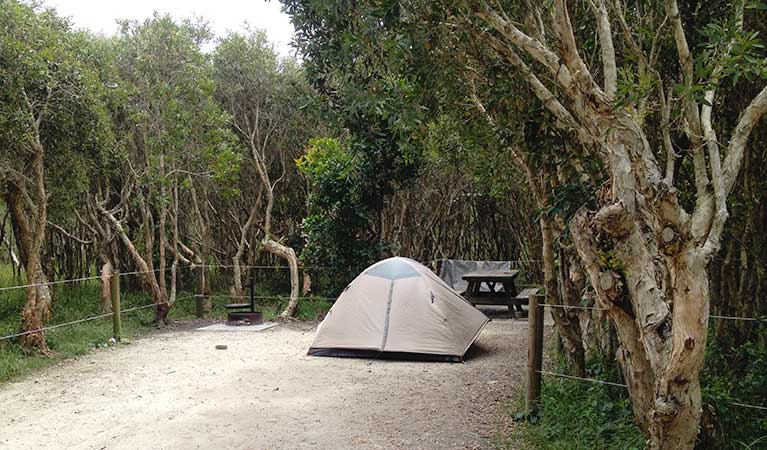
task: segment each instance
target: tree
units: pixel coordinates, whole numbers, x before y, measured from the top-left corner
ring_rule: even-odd
[[[220,41],[214,56],[216,95],[221,104],[232,116],[232,126],[249,154],[244,159],[257,176],[249,178],[245,180],[254,184],[248,192],[254,192],[245,223],[240,226],[237,254],[233,255],[235,295],[242,296],[242,289],[240,264],[252,229],[258,224],[261,232],[260,245],[270,253],[286,261],[290,269],[291,294],[287,305],[279,316],[284,319],[291,317],[296,310],[299,293],[299,271],[297,253],[281,239],[276,228],[274,210],[278,195],[284,195],[295,173],[292,162],[300,153],[312,127],[301,107],[310,93],[304,81],[302,68],[290,60],[280,60],[263,32],[254,30],[245,35],[233,33]]]
[[[541,121],[553,125],[564,140],[554,167],[537,175],[520,146],[511,155],[541,185],[541,198],[560,198],[555,223],[567,230],[594,291],[598,307],[605,308],[616,329],[620,343],[618,354],[638,422],[653,449],[693,448],[701,412],[699,376],[706,344],[709,308],[707,267],[718,249],[727,215],[727,199],[738,176],[749,135],[767,109],[767,91],[762,84],[739,108],[734,126],[726,130],[714,114],[719,90],[733,89],[739,80],[764,78],[763,48],[758,38],[744,27],[744,12],[763,18],[760,9],[746,9],[744,3],[713,2],[681,13],[676,1],[654,2],[591,1],[569,6],[565,0],[556,0],[551,7],[530,2],[396,2],[322,3],[285,1],[307,60],[326,80],[346,74],[389,75],[394,67],[421,80],[445,79],[435,68],[450,64],[465,75],[463,84],[452,82],[456,108],[470,102],[501,130],[505,129],[502,103],[521,93],[531,93],[546,111]],[[493,86],[499,65],[522,82],[499,93]],[[726,146],[717,136],[729,136]],[[440,59],[442,64],[424,65]]]
[[[176,23],[168,16],[156,16],[143,22],[124,22],[116,47],[116,64],[125,94],[125,104],[116,110],[116,125],[121,137],[122,169],[117,181],[122,186],[107,186],[94,201],[96,210],[127,250],[151,293],[156,306],[156,323],[164,324],[176,298],[179,263],[187,259],[182,253],[189,253],[189,247],[181,241],[181,198],[184,188],[192,185],[197,178],[222,177],[238,167],[233,148],[233,138],[227,128],[229,118],[218,106],[213,97],[214,89],[210,65],[199,47],[211,37],[205,25],[190,22]],[[128,220],[137,222],[136,209],[140,218],[139,225],[143,233],[143,252],[133,243],[136,238],[124,224]],[[155,256],[159,264],[155,269]]]
[[[62,207],[87,185],[87,165],[96,160],[109,138],[108,122],[100,99],[101,81],[96,72],[81,61],[81,53],[87,46],[86,36],[70,31],[68,23],[49,10],[43,10],[14,1],[4,0],[0,4],[0,141],[4,150],[0,158],[0,181],[3,185],[4,199],[10,210],[13,229],[28,284],[27,302],[22,315],[22,330],[30,332],[41,328],[50,315],[51,291],[47,283],[52,274],[45,274],[42,251],[45,240],[51,199],[59,200]],[[51,353],[41,332],[22,335],[21,341],[25,348],[38,350],[45,355]],[[70,176],[62,179],[59,173],[48,170],[63,165],[70,168]]]

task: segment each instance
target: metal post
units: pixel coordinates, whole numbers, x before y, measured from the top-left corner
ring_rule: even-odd
[[[113,322],[113,338],[118,341],[121,339],[121,322],[120,289],[120,275],[119,271],[113,271],[110,283],[110,294],[111,298],[113,315],[112,314]]]
[[[250,292],[250,312],[255,312],[255,268],[251,266],[250,271],[250,284],[249,288]]]
[[[528,321],[528,350],[527,375],[526,412],[533,413],[537,408],[540,400],[541,390],[541,376],[543,353],[543,324],[544,312],[542,307],[539,302],[540,296],[537,294],[530,296],[529,300]]]

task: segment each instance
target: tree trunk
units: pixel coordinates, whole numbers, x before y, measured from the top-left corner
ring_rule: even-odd
[[[96,207],[101,214],[106,218],[112,228],[120,239],[130,255],[140,272],[145,285],[150,289],[155,306],[156,312],[156,320],[160,323],[164,322],[168,309],[158,283],[151,269],[149,264],[140,254],[115,216],[105,209],[104,207],[97,203]]]
[[[240,231],[240,238],[238,242],[237,252],[233,258],[232,256],[233,270],[233,276],[234,290],[233,295],[237,297],[242,297],[243,295],[241,262],[246,247],[248,243],[247,237],[254,222],[257,214],[257,205],[254,204],[251,208],[248,218]]]
[[[585,354],[582,341],[580,324],[576,313],[571,313],[560,307],[551,307],[550,311],[562,341],[571,374],[581,377],[585,376]],[[542,255],[544,266],[544,280],[546,291],[546,303],[552,305],[565,305],[557,295],[560,291],[557,280],[557,274],[554,250],[551,219],[542,214],[540,220],[542,239]]]
[[[111,280],[113,269],[112,263],[109,259],[102,255],[102,259],[103,263],[100,276],[101,286],[100,301],[102,313],[108,313],[112,312],[111,291]]]
[[[699,376],[705,352],[709,311],[708,259],[699,244],[694,243],[695,224],[680,207],[674,190],[658,191],[652,183],[660,178],[650,167],[630,163],[640,159],[648,144],[641,133],[625,133],[629,126],[607,137],[611,158],[612,185],[599,194],[603,206],[597,213],[581,208],[570,224],[571,235],[596,294],[599,306],[605,308],[615,325],[621,344],[617,357],[622,368],[638,424],[648,437],[650,449],[692,449],[697,435],[701,412]]]
[[[172,244],[170,248],[173,254],[173,258],[171,266],[171,280],[170,293],[167,304],[169,312],[175,302],[177,294],[178,272],[178,268],[180,259],[179,242],[179,235],[178,216],[179,212],[178,197],[178,185],[177,180],[174,180],[172,203],[172,229],[171,234]],[[166,314],[165,321],[168,321]]]
[[[301,295],[305,297],[306,296],[307,296],[311,293],[312,287],[312,282],[311,277],[309,273],[305,268],[303,271],[303,279],[301,291]]]
[[[21,326],[23,331],[27,332],[42,329],[46,320],[50,320],[50,315],[51,299],[49,286],[42,285],[28,288],[26,303],[21,315],[22,317]],[[44,331],[28,334],[20,337],[20,342],[23,348],[27,351],[37,350],[44,355],[53,355],[45,340]],[[39,267],[39,262],[37,267],[31,270],[37,271],[34,276],[30,276],[31,265],[27,269],[27,281],[31,284],[35,284],[46,283],[48,280]]]
[[[16,270],[21,267],[21,263],[13,248],[13,245],[7,235],[3,237],[3,242],[6,246],[8,250],[8,254],[11,262]]]
[[[156,319],[157,324],[162,324],[166,323],[170,306],[166,284],[167,271],[166,250],[168,246],[166,225],[168,212],[167,209],[167,194],[164,180],[160,180],[160,198],[159,225],[158,230],[159,246],[158,250],[159,256],[159,265],[157,274],[158,286],[164,300],[164,304],[158,304]],[[159,167],[161,176],[165,176],[164,154],[160,154]],[[151,259],[154,254],[147,252],[147,257]]]
[[[291,292],[289,302],[279,316],[283,320],[291,318],[295,313],[298,305],[299,289],[299,277],[298,260],[295,251],[291,248],[281,244],[268,237],[262,241],[265,249],[271,253],[283,259],[288,263],[290,270]]]
[[[190,179],[189,185],[199,234],[199,262],[200,266],[199,271],[199,295],[203,296],[199,298],[197,315],[200,317],[208,317],[212,309],[212,304],[210,280],[210,268],[208,267],[212,245],[210,233],[208,208],[206,202],[206,191],[203,186],[203,197],[202,202],[198,198],[197,191]]]
[[[30,144],[33,188],[32,192],[27,192],[21,180],[19,185],[9,185],[9,205],[18,247],[24,263],[29,287],[27,291],[27,300],[21,316],[21,327],[24,332],[28,332],[41,329],[50,317],[51,293],[47,278],[42,268],[42,247],[44,242],[47,218],[47,195],[45,183],[44,160],[44,148],[40,140],[39,129],[39,122],[35,120],[32,125],[32,140]],[[45,355],[52,355],[42,331],[20,336],[20,342],[27,352],[36,350]]]

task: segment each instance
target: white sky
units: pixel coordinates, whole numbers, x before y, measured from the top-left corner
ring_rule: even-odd
[[[201,16],[207,19],[216,36],[222,36],[229,30],[241,30],[246,20],[251,26],[265,30],[280,55],[285,56],[295,53],[289,44],[293,34],[293,28],[287,15],[281,12],[279,0],[96,0],[44,0],[44,5],[56,8],[60,15],[70,17],[76,28],[86,28],[94,32],[110,35],[117,31],[116,19],[131,19],[140,20],[151,16],[155,10],[161,13],[169,13],[176,18],[189,18]]]

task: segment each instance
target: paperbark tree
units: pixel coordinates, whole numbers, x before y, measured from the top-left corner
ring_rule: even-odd
[[[682,99],[686,134],[691,146],[696,191],[694,209],[687,211],[670,176],[676,158],[667,156],[665,172],[658,157],[664,153],[651,146],[641,112],[630,111],[615,102],[617,73],[607,3],[596,1],[590,2],[597,25],[601,55],[602,85],[582,58],[565,0],[555,0],[550,25],[558,45],[551,47],[521,31],[503,11],[487,4],[475,10],[475,16],[494,31],[482,34],[503,60],[522,74],[537,97],[558,120],[558,126],[572,135],[579,145],[578,153],[601,160],[608,179],[596,196],[597,210],[581,207],[570,225],[574,243],[596,292],[597,300],[615,323],[620,342],[619,357],[639,425],[649,438],[649,449],[691,449],[694,444],[701,412],[699,376],[705,351],[709,309],[707,266],[718,247],[727,212],[726,199],[737,177],[750,131],[767,110],[767,88],[763,89],[743,111],[724,153],[713,131],[712,106],[720,74],[716,60],[708,78],[701,79],[692,71],[695,61],[687,44],[686,33],[676,1],[666,0],[665,11],[675,41],[684,89]],[[704,99],[695,98],[693,86],[708,85]],[[718,50],[729,56],[732,47],[726,44]],[[645,61],[653,61],[653,55],[637,54]],[[743,15],[742,5],[730,14]],[[606,254],[614,263],[604,263]]]
[[[299,107],[299,100],[307,95],[307,89],[301,78],[302,72],[290,61],[280,61],[263,33],[258,31],[251,31],[248,35],[232,34],[221,41],[214,57],[218,99],[222,105],[232,115],[234,128],[248,152],[246,161],[247,167],[255,172],[248,190],[257,194],[252,196],[247,219],[241,227],[237,253],[233,256],[235,292],[242,296],[240,264],[251,228],[258,223],[260,227],[260,245],[271,254],[284,260],[289,265],[291,292],[288,302],[279,317],[285,319],[294,316],[300,291],[298,259],[295,250],[283,242],[275,228],[275,207],[279,197],[279,185],[289,182],[288,164],[298,157],[304,143],[302,139],[310,130]],[[252,248],[256,242],[250,242]]]
[[[94,70],[83,63],[82,56],[89,48],[88,40],[70,30],[67,22],[52,13],[41,14],[35,7],[13,1],[2,1],[0,7],[0,80],[0,144],[0,182],[10,214],[19,255],[29,285],[26,304],[22,312],[21,329],[31,333],[21,336],[20,341],[27,350],[37,349],[44,354],[51,354],[42,332],[31,332],[41,328],[50,315],[51,292],[43,264],[43,251],[50,212],[49,203],[53,196],[63,209],[69,206],[68,200],[80,192],[79,177],[70,177],[58,183],[49,183],[52,176],[48,169],[66,161],[73,173],[85,172],[83,160],[96,159],[107,137],[104,116],[99,97],[101,79]]]
[[[113,186],[108,187],[96,203],[102,218],[117,236],[138,269],[156,304],[156,323],[160,325],[168,321],[167,316],[175,301],[178,288],[178,271],[182,262],[191,266],[195,256],[186,257],[190,248],[182,242],[181,202],[189,187],[200,178],[202,184],[210,184],[210,179],[227,178],[239,166],[232,147],[234,138],[227,128],[228,117],[214,101],[210,65],[199,47],[212,36],[204,25],[189,22],[177,23],[169,17],[156,14],[143,22],[126,22],[114,44],[114,62],[119,78],[118,88],[123,95],[122,104],[113,111],[115,128],[121,139],[117,150],[121,175]],[[134,235],[123,224],[129,220],[138,222],[140,217],[142,237]],[[143,241],[143,252],[134,242]],[[209,229],[203,226],[199,228],[204,235]]]

